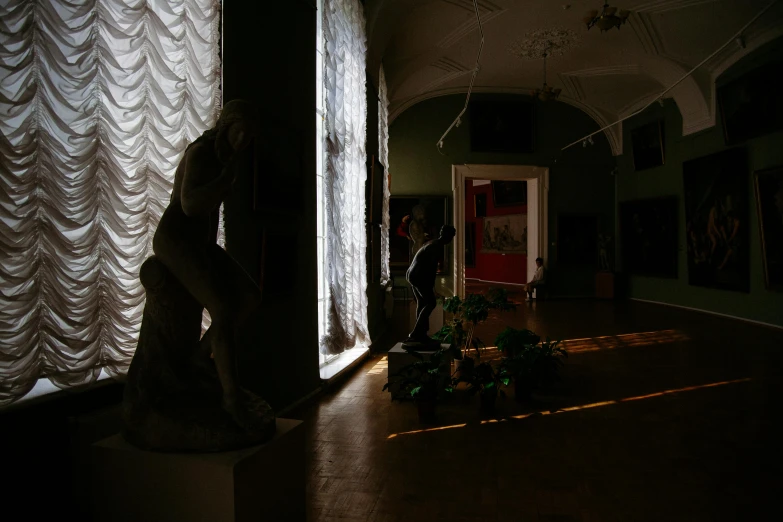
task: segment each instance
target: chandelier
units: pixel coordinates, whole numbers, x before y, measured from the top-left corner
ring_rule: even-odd
[[[600,13],[596,10],[592,10],[584,19],[588,30],[594,26],[597,26],[601,32],[609,30],[614,27],[620,28],[620,25],[624,24],[631,12],[625,10],[619,10],[615,7],[610,7],[607,1],[604,5]]]
[[[551,100],[556,100],[561,92],[561,88],[554,89],[547,84],[546,79],[546,60],[549,49],[543,53],[544,61],[544,79],[542,88],[533,90],[530,93],[532,97],[537,98],[541,101],[544,102]]]

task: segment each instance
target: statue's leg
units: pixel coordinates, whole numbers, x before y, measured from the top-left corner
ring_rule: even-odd
[[[437,303],[435,295],[431,287],[414,287],[414,294],[417,299],[417,319],[415,328],[410,337],[414,339],[422,339],[426,338],[429,330],[429,317],[434,310]]]
[[[236,335],[241,325],[261,300],[260,292],[250,276],[221,248],[216,245],[202,246],[186,240],[155,243],[156,254],[182,284],[208,311],[212,319],[208,337],[223,392],[224,407],[241,423],[237,416],[245,409],[241,404],[246,396],[239,387],[236,364]]]

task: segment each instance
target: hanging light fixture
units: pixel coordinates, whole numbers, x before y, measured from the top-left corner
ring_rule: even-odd
[[[620,28],[620,25],[624,24],[631,12],[625,10],[619,10],[615,7],[610,7],[607,1],[604,5],[600,13],[596,10],[591,11],[584,19],[588,30],[594,26],[597,26],[601,32],[609,30],[614,27]]]
[[[547,84],[546,79],[546,59],[548,54],[549,48],[543,53],[544,61],[544,78],[543,85],[541,89],[536,89],[531,91],[531,96],[539,99],[540,101],[545,102],[551,100],[556,100],[561,92],[561,88],[554,89]]]

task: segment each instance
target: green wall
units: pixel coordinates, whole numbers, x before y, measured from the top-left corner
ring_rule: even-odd
[[[224,51],[223,76],[225,101],[242,98],[255,102],[260,108],[264,130],[284,133],[299,142],[300,158],[292,157],[291,162],[299,161],[297,179],[289,185],[302,202],[301,209],[289,213],[254,211],[252,207],[253,180],[249,177],[237,181],[233,194],[225,207],[227,249],[253,277],[258,278],[263,230],[272,235],[275,247],[267,249],[267,260],[277,271],[265,274],[265,281],[274,283],[278,290],[272,293],[265,288],[262,308],[250,320],[240,345],[239,370],[243,385],[260,395],[278,410],[305,396],[319,387],[317,307],[315,146],[316,142],[315,88],[316,10],[306,2],[233,2],[225,2],[223,17]],[[281,171],[262,159],[259,173],[262,186],[280,184]],[[285,169],[286,175],[292,176],[292,169]]]
[[[726,291],[690,286],[688,282],[684,196],[682,162],[726,150],[719,111],[716,126],[694,135],[682,136],[682,120],[677,106],[671,101],[667,101],[662,108],[656,103],[643,113],[625,122],[623,129],[624,154],[618,157],[618,200],[622,201],[661,196],[676,196],[680,199],[679,216],[679,254],[678,279],[631,276],[628,281],[630,297],[690,307],[783,326],[783,294],[765,290],[761,244],[752,172],[783,164],[783,132],[758,137],[743,144],[747,151],[749,160],[748,171],[750,254],[750,293]],[[638,172],[634,172],[630,134],[632,129],[658,119],[664,119],[666,163],[662,166]],[[737,64],[718,80],[719,85],[742,74],[759,64],[781,47],[777,44],[773,47],[764,49]]]
[[[469,110],[463,118],[463,123],[448,134],[441,153],[435,148],[438,140],[464,106],[465,95],[452,95],[427,100],[417,104],[398,116],[390,126],[391,195],[451,195],[452,164],[536,165],[550,168],[549,214],[549,252],[545,257],[551,294],[558,296],[594,296],[595,259],[583,265],[559,265],[556,258],[557,219],[558,213],[590,213],[598,215],[603,229],[609,232],[614,231],[614,178],[611,173],[616,164],[604,134],[594,136],[595,144],[584,148],[580,145],[561,152],[563,146],[600,128],[591,118],[577,109],[560,102],[536,103],[535,110],[534,154],[475,153],[470,151]],[[475,95],[471,98],[514,99],[520,95]]]

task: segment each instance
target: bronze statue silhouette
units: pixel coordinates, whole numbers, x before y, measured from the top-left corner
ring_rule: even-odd
[[[406,278],[412,287],[417,304],[416,317],[416,325],[404,344],[411,346],[419,345],[424,346],[439,345],[438,341],[428,337],[429,323],[429,318],[437,303],[434,291],[434,287],[438,264],[443,258],[443,252],[444,246],[450,243],[456,235],[456,228],[445,224],[440,231],[440,236],[436,239],[424,244],[416,254],[406,274]]]
[[[140,447],[162,450],[216,451],[263,442],[274,434],[275,416],[267,403],[239,385],[237,372],[237,339],[242,324],[261,303],[261,293],[253,280],[229,254],[217,244],[219,209],[237,176],[250,166],[250,143],[257,134],[255,110],[249,103],[237,99],[226,104],[214,129],[208,130],[188,147],[177,169],[170,203],[163,214],[153,239],[154,255],[143,264],[139,277],[148,293],[138,346],[129,370],[124,403],[126,439]],[[204,307],[213,321],[203,338],[199,339],[201,318]]]

